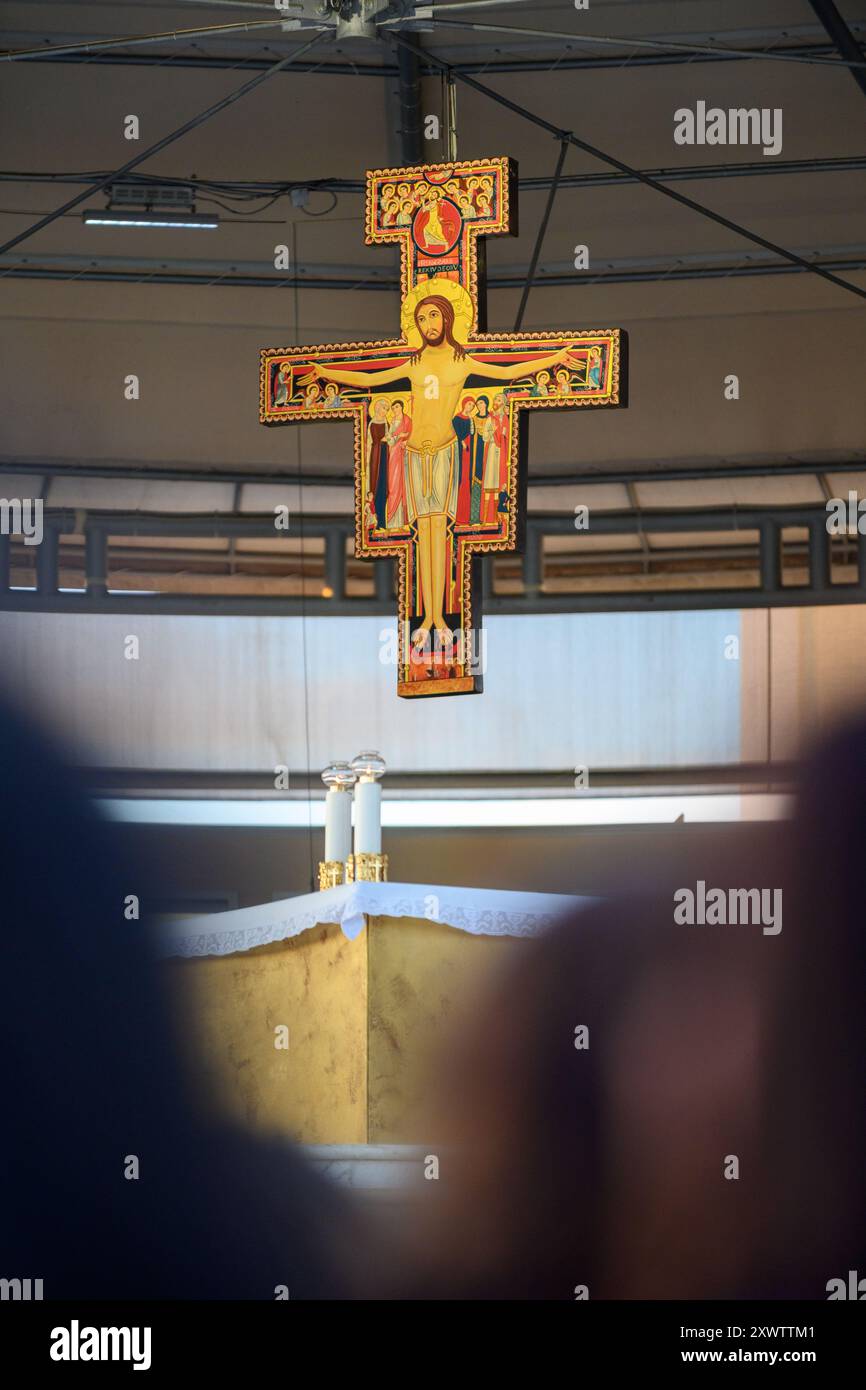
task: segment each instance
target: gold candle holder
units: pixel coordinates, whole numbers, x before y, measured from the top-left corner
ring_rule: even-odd
[[[320,861],[318,867],[319,890],[323,891],[329,888],[341,885],[345,879],[345,871],[346,867],[340,859],[332,861]]]
[[[365,881],[376,882],[383,882],[388,881],[388,855],[381,853],[360,853],[350,855],[346,863],[346,883]]]

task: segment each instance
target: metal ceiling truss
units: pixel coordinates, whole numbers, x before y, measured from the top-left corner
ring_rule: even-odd
[[[190,287],[257,289],[297,289],[332,291],[398,292],[400,280],[396,275],[358,267],[309,266],[296,275],[263,271],[258,263],[207,261],[186,263],[197,268],[171,268],[170,260],[71,256],[32,255],[0,256],[0,279],[185,286]],[[569,262],[540,268],[530,283],[525,269],[514,267],[487,276],[487,291],[534,287],[538,289],[557,287],[584,289],[600,285],[709,280],[802,273],[818,269],[830,272],[854,272],[866,269],[866,247],[858,247],[838,255],[829,248],[815,252],[815,259],[801,264],[772,257],[762,252],[708,256],[685,254],[664,260],[646,258],[606,261],[601,269],[576,272]]]
[[[303,18],[287,20],[284,27],[298,28],[306,24],[315,31],[312,39],[293,54],[283,58],[134,157],[113,173],[101,176],[70,199],[0,245],[0,256],[10,251],[146,161],[300,59],[326,32],[323,14],[338,36],[376,36],[380,28],[393,46],[399,70],[404,116],[400,124],[404,149],[417,148],[417,126],[420,122],[418,76],[421,62],[429,62],[451,83],[457,81],[556,138],[563,146],[567,142],[611,168],[782,259],[833,284],[858,298],[866,298],[866,291],[827,266],[788,250],[575,135],[463,72],[458,74],[452,64],[435,55],[429,54],[405,35],[417,26],[421,13],[426,21],[441,10],[453,18],[454,9],[489,9],[489,0],[468,0],[448,6],[434,4],[421,7],[407,0],[309,0],[288,0],[277,8],[301,12]],[[858,69],[866,64],[841,57],[830,64]],[[636,48],[654,48],[654,40],[629,39]],[[552,186],[555,193],[563,167],[561,158]],[[27,58],[25,53],[4,55],[8,58]],[[88,49],[100,46],[98,41],[83,45]],[[147,37],[134,39],[137,44],[151,41]],[[691,52],[701,46],[681,45]],[[594,42],[612,42],[595,35]],[[769,52],[759,55],[769,58],[779,56]]]
[[[695,181],[800,174],[862,172],[866,167],[866,155],[798,159],[671,166],[640,170],[633,173],[608,172],[561,174],[560,188],[582,188],[627,186],[639,182],[642,174],[668,182]],[[123,182],[127,184],[139,183],[145,188],[186,189],[199,198],[215,192],[224,197],[255,199],[276,195],[289,196],[295,189],[364,196],[365,181],[322,177],[284,181],[209,180],[192,177],[188,179],[132,172]],[[0,171],[0,183],[91,185],[94,179],[102,179],[106,171],[87,173],[48,173],[32,171]],[[520,177],[517,184],[521,192],[547,190],[553,182],[553,174]]]
[[[470,74],[703,62],[768,60],[815,61],[850,70],[859,83],[863,75],[862,49],[848,30],[847,50],[830,31],[843,56],[834,60],[835,47],[788,45],[765,54],[716,50],[698,42],[666,51],[655,41],[621,41],[621,52],[589,55],[566,51],[555,60],[532,58],[449,64],[400,39],[395,62],[375,66],[301,61],[301,54],[221,59],[214,55],[101,52],[32,53],[29,61],[48,61],[242,67],[270,75],[289,69],[398,79],[401,102],[400,138],[407,163],[419,157],[419,78],[440,72],[461,80],[560,139],[576,145],[613,166],[615,173],[563,176],[561,162],[555,175],[523,181],[524,187],[549,188],[644,183],[766,248],[733,264],[668,263],[664,268],[617,266],[583,280],[570,274],[567,284],[655,279],[699,278],[813,269],[833,280],[832,270],[864,268],[866,255],[846,256],[818,267],[663,187],[663,181],[863,168],[866,160],[823,160],[650,171],[634,170],[471,79]],[[671,533],[744,532],[743,546],[716,547],[718,558],[753,558],[760,582],[752,587],[718,589],[544,592],[544,538],[569,536],[578,548],[551,559],[580,557],[573,516],[561,513],[530,513],[524,555],[512,559],[522,572],[524,593],[513,595],[493,592],[493,560],[481,562],[488,614],[800,606],[866,602],[866,537],[840,538],[836,555],[858,564],[856,582],[834,582],[825,507],[741,507],[592,513],[590,535],[629,536]],[[0,610],[137,613],[353,615],[393,613],[393,566],[382,562],[372,567],[374,594],[365,599],[347,595],[346,546],[355,529],[350,517],[304,516],[293,538],[324,541],[324,572],[332,598],[109,593],[109,545],[124,537],[274,539],[274,515],[217,514],[205,516],[89,512],[83,517],[86,593],[58,593],[61,535],[81,532],[81,513],[46,508],[44,541],[36,550],[37,592],[9,588],[12,548],[8,537],[0,537]],[[817,473],[823,465],[796,462],[789,464],[627,470],[535,476],[529,485],[557,485]],[[62,471],[77,476],[217,481],[350,486],[351,478],[208,471],[74,465]],[[8,250],[258,84],[253,80],[112,174],[82,177],[85,191],[5,245]],[[143,280],[141,269],[101,271],[56,264],[62,258],[7,257],[1,273],[7,277]],[[372,20],[386,11],[385,0],[326,0],[337,38],[375,35]],[[782,533],[785,528],[806,529],[807,582],[796,585],[782,582]],[[208,284],[204,276],[148,272],[145,282]],[[367,273],[352,288],[392,289],[390,278]],[[414,5],[397,0],[389,7],[414,27]],[[823,464],[831,472],[860,471],[863,461]],[[5,472],[36,472],[39,464],[0,464]],[[503,28],[507,41],[525,49],[527,35]],[[524,278],[501,274],[491,287],[524,284]],[[228,274],[214,282],[251,284],[256,277]],[[302,275],[282,283],[312,288],[318,281]],[[321,277],[322,288],[346,288],[344,281]],[[361,187],[342,180],[340,191],[360,192]],[[566,283],[554,274],[542,276],[542,284]],[[787,258],[785,263],[768,261],[767,253]],[[269,275],[260,282],[271,289],[277,282]],[[618,558],[635,559],[637,552],[619,552]],[[818,14],[834,7],[815,3]],[[858,295],[860,288],[836,281]]]
[[[494,56],[454,58],[455,71],[469,74],[652,67],[702,63],[773,61],[811,62],[855,69],[863,56],[857,51],[857,37],[866,27],[861,21],[846,27],[856,47],[843,53],[833,33],[829,44],[823,39],[828,27],[821,15],[822,25],[798,25],[785,27],[647,36],[640,39],[520,29],[513,26],[474,25],[470,32],[492,35],[485,46],[492,49]],[[292,34],[303,34],[303,27],[275,34],[283,25],[275,18],[140,36],[117,36],[106,42],[72,33],[57,33],[52,44],[38,31],[6,31],[0,34],[1,60],[113,66],[153,66],[191,69],[264,69],[270,65],[279,48],[287,46]],[[396,64],[358,61],[357,38],[370,38],[372,34],[337,34],[333,31],[343,61],[297,63],[297,71],[318,71],[345,77],[395,77],[399,73]],[[451,5],[451,24],[446,17],[381,25],[380,34],[394,32],[395,26],[417,32],[468,29],[465,21],[454,21],[455,7]],[[561,50],[556,56],[533,56],[532,51],[555,42]],[[228,40],[232,43],[231,52],[205,51],[202,42],[221,44]],[[429,77],[436,70],[422,61],[421,74]],[[271,5],[237,7],[267,13]],[[307,24],[324,22],[313,10]],[[260,31],[260,41],[244,36]],[[501,57],[511,51],[514,58]]]
[[[856,82],[862,93],[866,96],[866,69],[863,49],[851,26],[847,24],[832,0],[809,0],[812,6],[840,56],[848,65],[852,79]]]
[[[492,61],[484,60],[454,62],[455,74],[494,76],[556,71],[584,71],[735,62],[757,60],[751,55],[732,52],[712,54],[698,53],[671,52],[587,56],[572,52],[557,59],[528,58]],[[273,46],[269,45],[269,55],[243,58],[201,54],[163,54],[141,52],[130,54],[34,54],[29,62],[76,65],[85,63],[90,67],[153,67],[204,71],[208,70],[253,71],[267,69],[273,62]],[[394,78],[398,76],[397,64],[326,61],[316,62],[308,60],[293,64],[295,72],[352,78]],[[817,59],[831,59],[834,52],[832,44],[804,46],[780,46],[777,52]],[[420,67],[421,77],[436,76],[436,68],[422,60]]]

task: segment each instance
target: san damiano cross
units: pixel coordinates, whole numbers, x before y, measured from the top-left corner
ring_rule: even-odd
[[[521,549],[525,509],[525,429],[529,410],[625,404],[625,333],[616,329],[567,333],[486,334],[483,262],[479,269],[479,238],[516,232],[516,167],[507,157],[370,172],[366,176],[366,244],[397,242],[401,249],[401,337],[392,340],[262,350],[260,377],[260,421],[270,426],[325,418],[354,421],[356,556],[366,559],[398,558],[398,694],[407,697],[480,692],[482,681],[477,658],[481,621],[476,555]]]

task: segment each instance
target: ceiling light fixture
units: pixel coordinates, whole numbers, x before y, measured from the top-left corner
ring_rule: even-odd
[[[85,210],[82,214],[84,225],[93,226],[211,230],[219,228],[219,218],[215,213],[196,214],[194,189],[188,184],[147,182],[143,180],[127,180],[109,185],[107,189],[108,199],[106,208]]]
[[[174,213],[157,210],[133,210],[91,209],[82,213],[82,219],[85,225],[92,226],[189,229],[218,229],[220,220],[216,214]]]

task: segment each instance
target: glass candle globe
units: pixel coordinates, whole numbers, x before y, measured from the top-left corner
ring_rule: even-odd
[[[386,769],[385,761],[378,752],[370,750],[359,753],[352,761],[351,768],[358,780],[375,781],[382,777]]]
[[[329,790],[333,789],[347,791],[351,789],[356,779],[356,775],[347,761],[336,760],[331,762],[321,775],[321,779]]]

